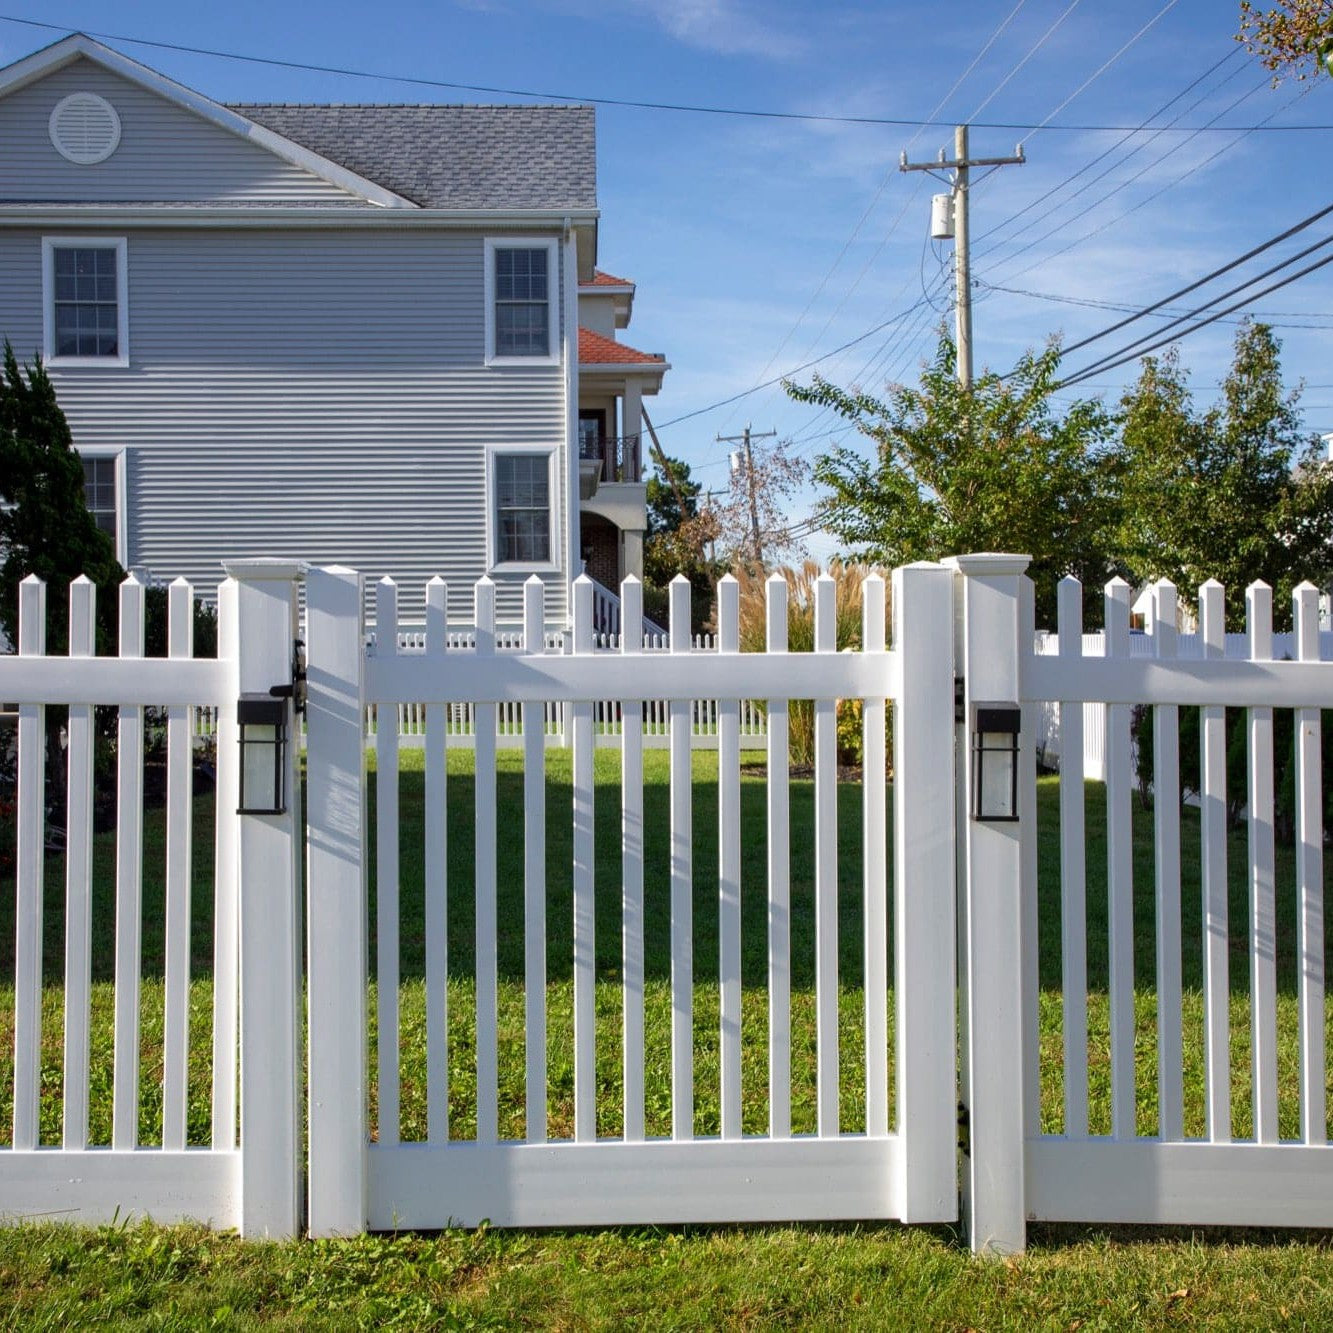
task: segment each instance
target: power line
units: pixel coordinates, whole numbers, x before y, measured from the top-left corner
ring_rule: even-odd
[[[1109,354],[1115,356],[1131,353],[1141,344],[1205,312],[1211,307],[1274,274],[1333,242],[1333,234],[1320,240],[1241,283],[1214,297],[1187,313],[1123,346],[1118,352]],[[1095,362],[1088,373],[1094,373],[1098,367]],[[1239,304],[1248,304],[1252,298],[1244,298]],[[1155,345],[1162,345],[1160,341]]]
[[[1312,225],[1333,212],[1333,204],[1319,210],[1232,260],[1191,283],[1129,316],[1071,345],[1064,351],[1067,355],[1106,337],[1194,291]]]
[[[754,118],[797,122],[909,127],[943,127],[950,122],[927,118],[858,116],[618,98],[469,83],[328,65],[163,41],[127,34],[77,28],[70,25],[0,14],[1,21],[72,35],[80,32],[95,39],[187,54],[307,72],[449,90],[538,99],[546,101],[706,115]],[[1101,124],[1036,124],[1029,122],[975,122],[973,128],[1001,130],[1046,130],[1081,133],[1122,132],[1131,127]],[[1231,126],[1179,127],[1176,132],[1304,132],[1333,130],[1333,124],[1273,125],[1265,123],[1254,126]]]
[[[1254,130],[1248,129],[1237,134],[1231,142],[1223,146],[1173,180],[1154,191],[1098,226],[1071,241],[1067,244],[1036,259],[1011,275],[1012,279],[1020,277],[1042,264],[1047,263],[1103,233],[1111,227],[1158,198],[1169,190],[1177,187],[1239,145]],[[1148,171],[1155,163],[1145,167],[1133,177],[1103,197],[1098,203],[1102,203],[1113,194],[1133,183]],[[1313,91],[1316,85],[1311,83],[1289,100],[1286,106],[1293,105]],[[1098,205],[1093,205],[1074,216],[1084,216]],[[1039,240],[1048,239],[1053,232],[1049,232]],[[1260,89],[1257,85],[1247,97]],[[1006,257],[1005,263],[1017,254]],[[1165,160],[1165,155],[1157,161]],[[1030,245],[1023,249],[1031,249]]]
[[[1232,46],[1221,58],[1151,114],[1134,130],[1129,131],[1082,167],[1050,188],[1013,214],[978,236],[979,242],[1011,225],[1085,174],[1137,134],[1148,129],[1153,121],[1220,68],[1240,54],[1240,47]],[[1122,165],[1131,154],[1115,165]]]
[[[976,124],[976,118],[980,113],[1030,60],[1063,23],[1082,0],[1071,0],[1071,2],[1055,21],[982,102],[967,120],[968,125]]]
[[[1020,143],[1024,142],[1034,134],[1044,127],[1084,92],[1094,82],[1113,65],[1177,4],[1179,0],[1167,0],[1166,4],[1071,94],[1063,101],[1033,130],[1028,133]]]
[[[992,283],[983,279],[975,279],[975,284],[992,293],[1001,293],[1074,306],[1130,313],[1147,313],[1136,305],[1068,294],[1044,292]],[[1333,312],[1327,314],[1313,311],[1274,311],[1270,312],[1252,311],[1249,316],[1277,328],[1317,331],[1329,331],[1330,326],[1326,324],[1296,323],[1282,323],[1278,321],[1317,319],[1327,320],[1333,319]],[[1152,313],[1160,318],[1182,313],[1181,308],[1167,305]]]
[[[778,383],[845,351],[895,323],[908,317],[923,302],[919,301],[912,306],[885,320],[828,352],[790,369],[767,381],[708,405],[663,422],[657,428],[659,432],[670,427],[729,405],[773,384]]]
[[[1286,277],[1248,298],[1244,298],[1200,321],[1191,327],[1114,360],[1103,360],[1061,381],[1057,387],[1067,387],[1151,353],[1161,347],[1179,340],[1210,325],[1222,317],[1247,304],[1252,300],[1282,288],[1333,262],[1332,254]]]

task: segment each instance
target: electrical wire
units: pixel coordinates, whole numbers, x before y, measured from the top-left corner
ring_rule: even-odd
[[[1068,355],[1123,329],[1134,322],[1195,291],[1217,278],[1233,270],[1333,213],[1333,203],[1301,220],[1234,259],[1129,316],[1097,332],[1070,345],[1063,354]]]
[[[1137,134],[1149,128],[1153,120],[1164,114],[1178,101],[1225,64],[1240,55],[1240,47],[1232,46],[1221,58],[1151,114],[1135,129],[1127,132],[1118,140],[1069,176],[1065,178],[1007,218],[977,235],[976,242],[980,242],[1009,226],[1073,183]]]
[[[1011,280],[1019,277],[1100,235],[1111,227],[1158,198],[1169,190],[1174,189],[1236,147],[1254,131],[1248,129],[1241,132],[1229,143],[1223,146],[1170,182],[1149,194],[1115,216],[1065,245],[1038,258],[1009,276]],[[1316,85],[1309,84],[1284,105],[1289,106],[1309,95]],[[1124,185],[1131,184],[1151,168],[1146,167]],[[1275,117],[1283,107],[1271,113]],[[1047,239],[1051,233],[1040,239]]]
[[[0,13],[0,21],[72,35],[78,33],[103,41],[117,42],[180,53],[307,72],[449,90],[538,99],[555,102],[684,113],[800,122],[909,127],[943,127],[951,123],[930,118],[856,116],[618,98],[469,83],[306,62],[164,41],[127,34],[88,29]],[[1121,132],[1131,127],[1101,124],[1053,124],[1038,126],[1030,122],[984,122],[973,119],[969,122],[977,129],[1078,132]],[[1198,131],[1233,132],[1241,129],[1281,132],[1328,131],[1333,125],[1261,125],[1253,126],[1200,127]],[[1179,132],[1191,132],[1191,127],[1182,127]]]
[[[1167,0],[1166,4],[1145,24],[1071,94],[1054,109],[1040,124],[1023,136],[1019,143],[1019,148],[1044,127],[1083,93],[1093,83],[1114,64],[1149,31],[1177,4],[1179,0]]]
[[[1188,321],[1207,311],[1219,302],[1237,294],[1315,252],[1333,243],[1333,236],[1328,236],[1222,293],[1189,312],[1121,347],[1118,352],[1108,355],[1117,356],[1133,353],[1135,348]],[[1248,304],[1251,298],[1247,298],[1239,304]],[[1097,369],[1095,364],[1090,369],[1090,373]]]
[[[991,293],[1001,293],[1067,305],[1137,314],[1152,314],[1159,319],[1182,313],[1180,307],[1165,305],[1160,310],[1149,312],[1131,304],[1067,294],[1045,292],[991,283],[983,279],[974,279],[974,284]],[[1325,313],[1310,311],[1274,311],[1270,312],[1252,311],[1250,317],[1276,328],[1310,331],[1331,331],[1328,324],[1284,323],[1279,321],[1314,319],[1333,320],[1333,312]]]
[[[1244,298],[1200,321],[1191,327],[1153,343],[1147,347],[1120,357],[1117,352],[1110,355],[1119,359],[1106,359],[1084,369],[1062,380],[1056,387],[1064,388],[1147,355],[1161,347],[1177,341],[1212,324],[1222,317],[1246,305],[1252,300],[1282,288],[1333,262],[1333,255],[1329,255],[1271,285],[1249,298]]]
[[[966,123],[973,125],[977,123],[977,118],[981,112],[1032,58],[1064,22],[1082,0],[1073,0],[1056,20],[992,91],[978,106]]]
[[[810,312],[879,203],[889,184],[899,173],[891,166],[881,180],[872,198],[795,322],[759,373],[758,380],[764,380]],[[925,184],[922,178],[910,194],[882,237],[878,246],[855,277],[825,321],[820,331],[806,348],[805,357],[811,355],[827,333],[833,322],[881,254],[910,207],[917,201]],[[938,115],[1026,4],[1028,0],[1019,0],[930,113],[931,119]],[[925,130],[925,125],[918,127],[908,144],[909,151]],[[723,431],[733,418],[732,413],[723,423]]]

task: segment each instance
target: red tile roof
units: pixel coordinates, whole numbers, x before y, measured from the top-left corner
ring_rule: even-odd
[[[631,281],[600,270],[595,270],[593,279],[589,282],[581,282],[579,287],[586,288],[605,286],[634,287]]]
[[[644,364],[651,365],[664,363],[665,359],[662,355],[647,353],[605,337],[589,329],[580,327],[578,331],[579,337],[579,363],[596,365],[619,364],[629,365]]]

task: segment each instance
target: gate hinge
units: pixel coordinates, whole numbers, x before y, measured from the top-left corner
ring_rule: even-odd
[[[956,723],[962,723],[966,721],[965,706],[965,678],[959,674],[954,676],[954,710]]]
[[[960,1152],[965,1156],[970,1156],[970,1113],[968,1107],[960,1101],[957,1107],[957,1120],[958,1134],[957,1145]]]

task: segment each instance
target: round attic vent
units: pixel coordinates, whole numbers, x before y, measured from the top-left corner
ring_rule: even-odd
[[[57,151],[70,162],[82,165],[96,164],[106,160],[115,150],[120,140],[121,129],[120,118],[110,103],[100,96],[89,93],[74,93],[62,99],[52,111],[49,122],[50,138]]]

